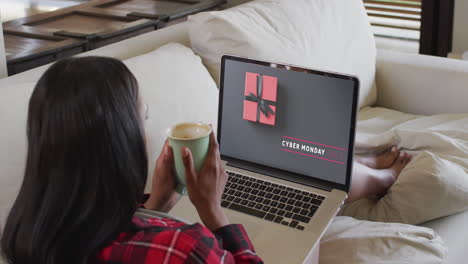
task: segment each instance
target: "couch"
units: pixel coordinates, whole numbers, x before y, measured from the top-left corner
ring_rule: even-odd
[[[468,96],[468,63],[456,60],[412,54],[406,54],[382,50],[377,51],[376,81],[379,95],[374,107],[384,107],[408,113],[422,115],[445,113],[468,113],[468,105],[465,100]],[[124,60],[147,53],[170,42],[177,42],[190,48],[191,44],[188,34],[188,26],[187,22],[168,27],[82,54],[79,56],[95,55],[112,57]],[[450,250],[445,263],[453,264],[466,262],[468,255],[466,251],[465,240],[468,235],[468,229],[466,225],[468,221],[468,212],[464,212],[425,223],[422,225],[433,229],[441,235]],[[47,65],[0,80],[0,95],[19,83],[36,82],[48,66]],[[2,186],[0,188],[14,192],[18,186]],[[203,102],[205,98],[201,96],[195,99]],[[146,99],[151,106],[151,99]],[[10,150],[1,149],[2,153]],[[214,104],[207,100],[206,104]],[[0,177],[8,177],[8,175],[0,175]],[[173,118],[168,115],[164,118]]]
[[[3,78],[7,76],[7,71],[6,56],[2,56],[0,59],[0,78]],[[0,37],[0,54],[5,54],[4,39],[3,34],[1,34]],[[0,23],[0,32],[3,32],[3,27]]]

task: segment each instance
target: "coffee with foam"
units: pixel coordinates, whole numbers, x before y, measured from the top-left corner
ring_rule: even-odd
[[[170,130],[169,136],[173,138],[180,139],[194,139],[206,136],[211,132],[211,128],[207,125],[202,123],[183,123],[175,126]]]

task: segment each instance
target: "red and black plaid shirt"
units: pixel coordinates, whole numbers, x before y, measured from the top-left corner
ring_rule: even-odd
[[[162,218],[154,218],[144,219],[134,216],[133,221],[134,230],[130,232],[123,232],[119,236],[113,243],[105,247],[98,255],[98,262],[103,263],[122,264],[126,263],[147,264],[162,263],[166,264],[193,263],[263,263],[260,257],[256,255],[254,248],[242,225],[228,225],[212,232],[205,227],[199,224],[194,224],[190,225],[174,220]]]

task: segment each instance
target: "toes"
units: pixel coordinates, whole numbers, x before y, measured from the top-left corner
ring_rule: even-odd
[[[407,163],[407,160],[408,158],[406,153],[405,152],[402,158],[402,163],[405,164]]]
[[[383,163],[381,167],[390,167],[395,160],[399,157],[400,153],[398,147],[394,146],[383,156],[385,161]]]
[[[412,160],[412,156],[409,154],[408,153],[407,163],[408,163]]]
[[[406,154],[405,152],[401,152],[399,155],[398,159],[397,161],[401,164],[403,164],[404,163],[406,158]]]
[[[404,164],[408,164],[411,161],[412,157],[409,153],[403,152],[400,156],[400,162]]]
[[[405,157],[405,163],[409,163],[410,159],[410,155],[408,153],[404,153],[406,154]]]
[[[397,155],[399,151],[397,146],[393,146],[388,153],[389,154],[392,156]]]

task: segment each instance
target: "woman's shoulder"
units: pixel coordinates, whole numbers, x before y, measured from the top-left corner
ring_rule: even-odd
[[[198,251],[211,247],[217,243],[217,239],[210,231],[200,224],[189,224],[175,220],[166,218],[140,218],[135,216],[132,221],[132,226],[128,231],[122,232],[119,235],[113,242],[102,250],[98,257],[101,263],[107,263],[111,262],[122,263],[146,263],[150,260],[154,259],[155,263],[163,262],[165,256],[171,256],[171,263],[182,263],[195,255],[199,255]]]

